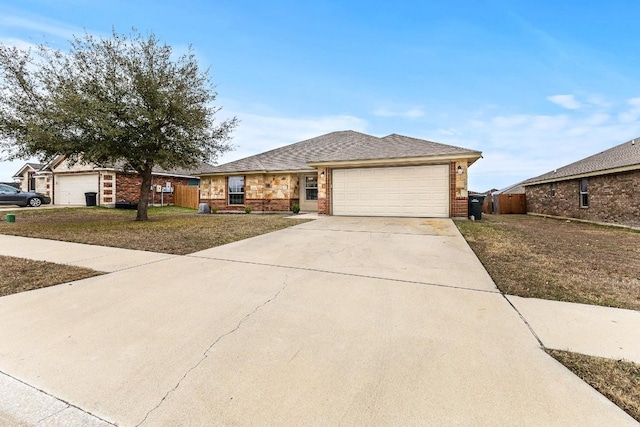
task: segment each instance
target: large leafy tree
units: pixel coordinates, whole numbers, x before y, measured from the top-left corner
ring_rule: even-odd
[[[110,37],[95,37],[88,34],[73,39],[68,50],[63,51],[41,44],[28,51],[0,44],[0,148],[8,159],[37,157],[44,162],[62,154],[73,162],[78,160],[99,165],[121,165],[124,169],[138,173],[142,179],[136,220],[146,220],[152,169],[195,168],[203,162],[215,162],[218,155],[230,149],[230,134],[237,124],[236,118],[217,122],[214,117],[221,108],[213,105],[217,95],[208,70],[200,69],[192,50],[180,56],[174,55],[171,47],[161,43],[153,33],[145,37],[133,29],[129,34],[121,35],[114,31]]]

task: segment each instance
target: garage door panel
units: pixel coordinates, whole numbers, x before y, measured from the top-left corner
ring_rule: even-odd
[[[449,217],[449,165],[429,165],[423,166],[373,168],[337,169],[333,171],[333,214],[338,215],[397,216]]]
[[[54,204],[59,205],[85,205],[85,192],[98,192],[98,174],[72,174],[70,175],[56,175],[54,181]]]

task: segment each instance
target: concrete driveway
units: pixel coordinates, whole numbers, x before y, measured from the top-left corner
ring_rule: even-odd
[[[637,425],[631,418],[544,353],[534,335],[498,290],[450,220],[329,217],[247,240],[181,257],[162,259],[70,284],[0,298],[0,371],[113,424],[131,426],[204,425]]]

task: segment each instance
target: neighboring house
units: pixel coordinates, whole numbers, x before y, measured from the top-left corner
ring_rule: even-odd
[[[479,151],[471,150],[395,134],[380,138],[353,131],[338,131],[211,168],[200,173],[201,201],[220,211],[238,211],[249,205],[254,211],[289,211],[298,203],[302,211],[331,215],[404,216],[429,217],[467,217],[467,168],[482,156]]]
[[[97,192],[97,205],[108,207],[114,207],[117,201],[137,202],[140,194],[141,177],[134,173],[125,171],[121,165],[103,167],[79,162],[71,165],[64,156],[59,156],[45,165],[27,164],[20,169],[13,177],[19,181],[22,190],[34,184],[36,191],[52,198],[53,204],[58,205],[85,205],[85,192]],[[152,186],[150,190],[150,204],[173,204],[173,188],[177,185],[198,185],[200,179],[188,170],[175,170],[167,171],[160,168],[154,168],[152,179]]]
[[[46,189],[43,185],[44,181],[37,179],[36,176],[37,172],[41,169],[43,165],[38,163],[27,163],[12,177],[17,180],[18,180],[20,185],[19,189],[26,192],[34,192],[45,193]]]
[[[602,152],[524,182],[528,208],[528,212],[548,215],[581,219],[598,222],[619,224],[637,227],[640,226],[640,143],[634,139]]]

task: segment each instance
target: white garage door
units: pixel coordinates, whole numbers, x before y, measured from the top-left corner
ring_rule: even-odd
[[[380,168],[337,169],[333,171],[333,215],[384,216],[431,217],[449,217],[449,165],[430,165],[426,166],[392,167]]]
[[[98,173],[94,174],[82,174],[56,175],[54,182],[54,204],[59,205],[85,205],[85,192],[98,192]]]

